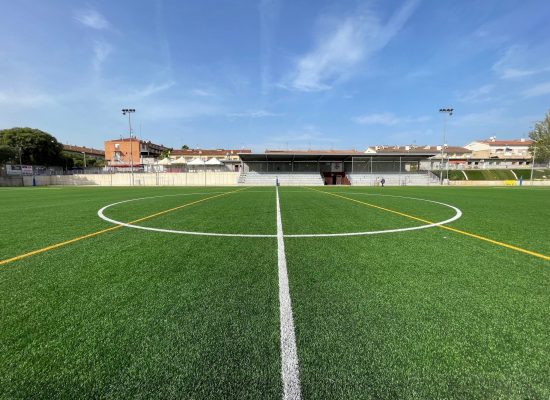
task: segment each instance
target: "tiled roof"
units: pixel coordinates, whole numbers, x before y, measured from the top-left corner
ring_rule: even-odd
[[[441,152],[441,146],[418,146],[373,146],[368,149],[375,150],[377,154],[392,153],[404,153],[419,154],[426,153]],[[444,148],[444,153],[471,153],[471,150],[458,146],[448,146]]]
[[[63,149],[66,151],[82,153],[86,153],[92,155],[104,156],[105,154],[104,150],[102,150],[91,148],[86,147],[63,144]]]
[[[532,144],[534,142],[531,140],[493,140],[495,141],[489,140],[482,140],[481,143],[489,144],[491,146],[528,146]]]

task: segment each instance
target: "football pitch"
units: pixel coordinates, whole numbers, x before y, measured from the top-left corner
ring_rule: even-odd
[[[154,188],[0,188],[0,398],[248,398],[261,399],[495,398],[518,399],[550,398],[550,192],[547,188],[367,187],[296,187]]]

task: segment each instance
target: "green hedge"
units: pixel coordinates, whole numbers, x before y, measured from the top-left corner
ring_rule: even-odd
[[[450,170],[449,169],[448,174],[450,180],[454,181],[467,180],[462,172],[463,171],[457,170]],[[440,171],[433,171],[431,172],[439,178],[440,176]],[[446,179],[447,175],[447,171],[443,171],[443,175]]]
[[[535,168],[533,172],[534,179],[550,179],[550,169],[547,169]],[[531,176],[531,169],[516,169],[514,170],[513,170],[516,174],[518,178],[523,177],[524,180],[529,180]]]
[[[515,176],[510,170],[502,169],[502,170],[499,169],[495,170],[467,170],[465,171],[467,175],[469,180],[516,180]]]
[[[531,169],[516,169],[512,170],[506,169],[493,169],[491,170],[464,170],[469,180],[475,181],[486,180],[516,180],[514,173],[517,175],[517,179],[523,176],[523,180],[529,180],[531,176]],[[550,169],[534,168],[534,179],[546,179],[550,180]],[[462,170],[449,170],[449,179],[453,181],[461,181],[466,180]],[[440,177],[440,171],[436,170],[431,172],[438,177]],[[447,172],[443,170],[443,176],[446,177]]]

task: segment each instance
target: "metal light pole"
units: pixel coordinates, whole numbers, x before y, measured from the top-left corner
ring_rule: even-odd
[[[447,121],[448,117],[452,116],[453,114],[454,109],[452,108],[441,108],[440,107],[439,112],[445,114],[444,121],[443,137],[443,141],[441,149],[440,162],[440,184],[443,185],[443,153],[444,149],[447,145],[446,144],[446,135]],[[447,161],[446,167],[447,175],[447,180],[448,178],[448,159]]]
[[[24,186],[24,179],[22,165],[22,147],[21,143],[18,144],[19,158],[19,162],[21,178],[22,186]]]
[[[86,167],[86,153],[84,152],[82,152],[83,156],[83,165],[85,169]]]
[[[136,109],[122,109],[122,114],[124,115],[128,115],[129,128],[130,138],[130,156],[131,178],[131,186],[134,186],[134,178],[133,157],[133,140],[132,136],[131,117],[131,113],[135,113]]]
[[[534,145],[533,148],[533,152],[531,168],[530,180],[531,184],[530,182],[531,187],[533,185],[534,173],[534,168],[536,153],[536,145]]]

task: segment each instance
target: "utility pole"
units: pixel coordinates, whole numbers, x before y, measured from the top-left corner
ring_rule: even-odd
[[[444,150],[447,146],[446,141],[446,135],[447,121],[448,117],[452,116],[453,114],[454,109],[452,108],[441,108],[440,107],[439,112],[445,114],[444,121],[443,138],[443,142],[441,147],[440,162],[440,184],[443,185],[443,166]],[[447,161],[446,167],[447,175],[447,181],[448,179],[448,159]]]
[[[130,138],[130,156],[131,178],[131,186],[134,186],[134,178],[133,157],[133,139],[132,134],[131,117],[131,113],[135,113],[136,109],[122,109],[122,114],[124,115],[128,115],[129,128]]]
[[[534,173],[534,168],[536,153],[536,145],[534,145],[533,148],[533,153],[531,166],[530,183],[531,187],[533,185]]]
[[[19,142],[18,146],[19,156],[19,162],[21,178],[22,186],[24,186],[24,179],[22,165],[22,146],[20,142]]]

